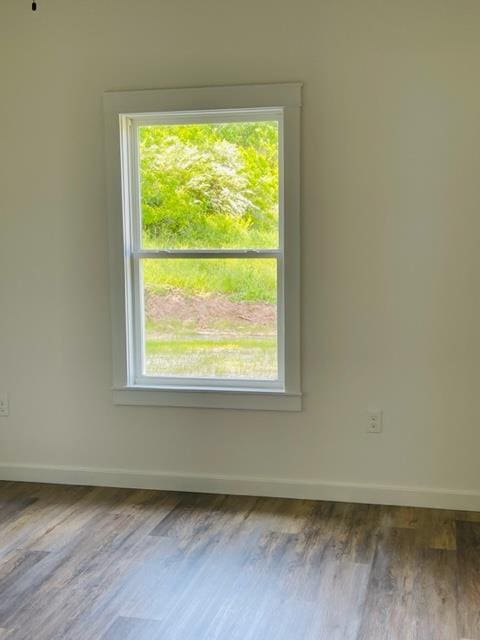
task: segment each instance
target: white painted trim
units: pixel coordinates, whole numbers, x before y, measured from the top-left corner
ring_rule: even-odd
[[[265,391],[259,390],[218,388],[202,389],[161,388],[152,386],[151,388],[135,386],[136,387],[113,389],[113,404],[120,405],[160,406],[228,409],[264,411],[302,411],[302,399],[301,394],[291,394],[281,391],[276,392],[271,390]]]
[[[267,85],[246,85],[136,91],[108,92],[104,94],[104,103],[109,221],[114,403],[121,404],[247,409],[288,410],[301,410],[300,347],[300,131],[301,82]],[[147,377],[143,375],[143,323],[139,317],[143,304],[143,289],[138,261],[144,256],[139,239],[138,196],[135,154],[137,147],[135,140],[138,123],[164,121],[216,121],[228,117],[239,119],[261,118],[278,120],[279,125],[280,217],[280,245],[274,256],[277,262],[278,381],[203,379],[186,378],[179,381],[169,377]],[[224,397],[223,386],[246,390],[243,396]],[[179,388],[183,382],[211,397],[201,400],[189,390]],[[260,386],[273,392],[269,398],[254,393]],[[155,252],[151,257],[164,257],[165,252]],[[152,386],[150,393],[143,390],[147,386]],[[182,252],[191,258],[192,252]],[[171,254],[179,258],[179,252]]]
[[[160,490],[183,491],[306,499],[375,504],[421,507],[473,511],[480,511],[480,490],[462,490],[416,486],[384,485],[304,479],[290,479],[185,473],[165,471],[149,471],[62,466],[34,465],[10,463],[0,463],[0,480],[104,486]]]
[[[300,107],[302,103],[302,82],[288,83],[216,86],[190,88],[156,89],[128,91],[109,91],[104,94],[104,105],[106,113],[115,114],[120,112],[127,113],[154,113],[164,111],[179,111],[258,108],[287,107]]]

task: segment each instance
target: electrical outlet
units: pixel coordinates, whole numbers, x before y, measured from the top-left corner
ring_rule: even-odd
[[[9,414],[9,401],[8,394],[4,393],[5,394],[0,394],[0,417],[7,417]]]
[[[383,415],[381,410],[369,410],[368,413],[368,419],[366,431],[368,433],[377,434],[382,432],[383,428]]]

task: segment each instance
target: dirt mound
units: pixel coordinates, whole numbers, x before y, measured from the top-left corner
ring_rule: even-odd
[[[183,322],[192,322],[201,327],[208,327],[214,322],[220,321],[270,326],[276,322],[276,305],[262,302],[235,301],[224,295],[216,294],[209,294],[193,296],[185,296],[182,292],[174,291],[163,295],[149,292],[145,296],[145,310],[149,320],[159,322],[173,319]]]

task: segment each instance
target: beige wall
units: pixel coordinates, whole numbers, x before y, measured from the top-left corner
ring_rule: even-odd
[[[224,0],[40,0],[37,14],[31,14],[29,0],[1,0],[0,15],[0,391],[10,392],[11,417],[0,420],[0,460],[5,478],[18,465],[68,466],[339,482],[354,486],[365,483],[480,492],[480,435],[479,412],[480,356],[480,175],[480,3],[476,0],[246,0],[239,4]],[[106,207],[103,147],[102,92],[109,89],[134,89],[281,81],[304,81],[303,148],[303,361],[304,411],[299,414],[122,407],[112,406]],[[385,431],[381,436],[365,435],[365,410],[372,405],[384,408]]]

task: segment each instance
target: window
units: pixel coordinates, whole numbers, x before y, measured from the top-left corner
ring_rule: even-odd
[[[124,92],[108,92],[105,97],[112,295],[114,399],[117,404],[137,404],[287,410],[301,409],[299,376],[299,136],[300,85],[290,84]]]

